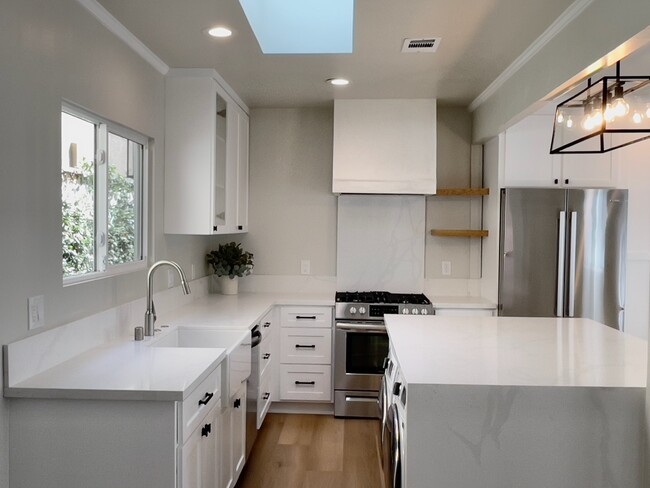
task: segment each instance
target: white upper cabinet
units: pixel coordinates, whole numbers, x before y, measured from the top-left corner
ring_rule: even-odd
[[[228,234],[248,231],[248,114],[236,104],[214,79],[208,76],[176,75],[166,78],[166,100],[164,225],[165,233],[202,235],[211,234]]]
[[[422,194],[435,194],[436,187],[436,99],[365,100],[335,100],[334,106],[333,163],[333,193]]]
[[[550,155],[550,148],[553,126],[554,114],[535,114],[529,116],[506,130],[504,136],[503,168],[501,186],[506,187],[616,187],[616,175],[611,153],[597,154],[574,154]]]

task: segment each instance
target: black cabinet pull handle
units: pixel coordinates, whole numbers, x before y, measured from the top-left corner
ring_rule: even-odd
[[[236,398],[234,402],[234,408],[240,408],[241,404],[241,400],[240,398]]]
[[[300,381],[296,380],[295,383],[295,385],[315,385],[315,381]]]
[[[270,327],[271,323],[269,322],[265,322],[263,325],[264,328],[266,328]]]
[[[270,353],[265,353],[263,357],[263,359],[269,359],[271,355]]]
[[[268,400],[270,398],[270,394],[271,393],[267,392],[263,395],[263,400]]]
[[[213,231],[217,231],[218,230],[218,226],[213,226]]]
[[[201,436],[204,437],[208,437],[211,432],[211,424],[207,424],[202,428],[201,432]]]
[[[214,395],[214,393],[212,393],[206,392],[205,396],[200,400],[198,402],[199,406],[202,405],[207,405]]]
[[[242,225],[238,225],[238,230],[243,230],[243,226]]]
[[[299,315],[295,317],[297,318],[295,319],[300,320],[315,320],[316,318],[316,316],[315,315],[311,316],[301,316]]]
[[[554,179],[554,184],[558,184],[559,183],[559,179],[555,178],[557,179]]]
[[[306,345],[296,344],[295,347],[297,349],[315,349],[316,347],[316,345]]]
[[[399,395],[400,393],[402,384],[399,382],[395,382],[393,385],[393,395]]]
[[[565,184],[569,184],[569,179],[565,179]]]

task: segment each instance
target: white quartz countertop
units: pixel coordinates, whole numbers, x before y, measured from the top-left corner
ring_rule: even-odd
[[[300,306],[304,305],[319,306],[335,306],[334,294],[258,293],[240,293],[236,295],[226,295],[212,294],[169,312],[158,316],[157,327],[162,324],[177,325],[206,325],[227,328],[251,328],[268,311],[274,306],[291,305]]]
[[[226,355],[224,348],[150,347],[151,337],[139,343],[129,339],[102,344],[87,350],[74,351],[76,341],[94,331],[75,329],[69,331],[63,326],[5,346],[5,384],[4,393],[6,397],[45,398],[139,400],[182,400],[217,367]],[[233,296],[211,294],[172,310],[158,314],[156,329],[164,325],[179,326],[203,326],[232,329],[249,329],[274,305],[289,305],[334,306],[334,294],[242,293]]]
[[[95,348],[21,382],[5,388],[5,395],[11,397],[44,398],[104,399],[115,400],[159,400],[182,401],[191,392],[221,363],[226,353],[224,348],[151,347],[144,342],[129,341]]]
[[[496,309],[496,304],[482,297],[464,296],[431,296],[430,299],[434,308],[455,309]]]
[[[409,384],[565,386],[595,387],[646,387],[647,342],[588,319],[493,317],[423,317],[390,315],[385,318],[390,341],[405,382]]]

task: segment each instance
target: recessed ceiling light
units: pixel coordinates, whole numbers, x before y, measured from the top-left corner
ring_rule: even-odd
[[[219,26],[211,28],[207,31],[210,36],[220,38],[230,37],[232,35],[232,31],[229,29],[225,27],[221,26]]]
[[[344,86],[350,84],[349,80],[341,78],[333,78],[325,80],[332,85],[339,86]]]

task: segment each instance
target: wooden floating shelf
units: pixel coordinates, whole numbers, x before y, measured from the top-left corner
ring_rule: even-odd
[[[454,189],[437,189],[435,196],[485,196],[489,195],[489,188],[458,188]]]
[[[431,230],[431,236],[444,237],[452,237],[475,238],[480,238],[487,237],[489,233],[487,230],[448,230],[435,229]]]

